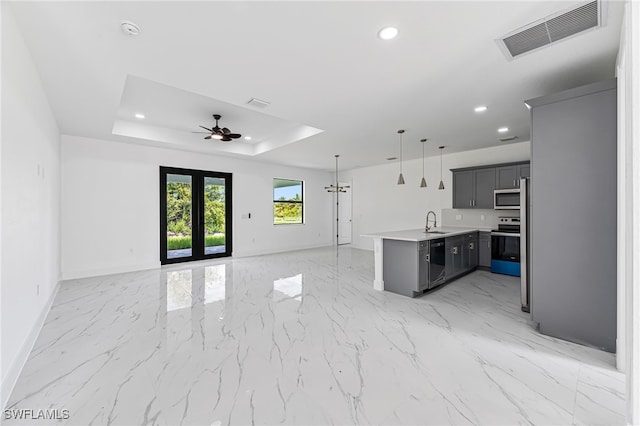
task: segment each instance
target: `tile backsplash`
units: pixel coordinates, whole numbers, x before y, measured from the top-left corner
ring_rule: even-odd
[[[458,226],[471,227],[485,229],[494,229],[498,227],[498,217],[519,217],[520,210],[504,210],[482,209],[442,209],[442,226]]]

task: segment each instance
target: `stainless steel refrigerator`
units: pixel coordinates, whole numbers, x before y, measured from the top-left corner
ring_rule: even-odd
[[[520,251],[521,303],[523,312],[530,312],[530,297],[531,293],[530,288],[531,283],[530,276],[530,224],[530,178],[522,178],[520,181]]]

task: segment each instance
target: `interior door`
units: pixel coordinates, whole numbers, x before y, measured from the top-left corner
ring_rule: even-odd
[[[160,256],[161,264],[165,264],[227,256],[232,255],[232,210],[231,205],[232,175],[228,173],[164,167],[160,167]]]
[[[346,192],[338,192],[337,195],[339,198],[338,215],[338,244],[349,244],[352,240],[352,196],[351,189],[347,189]],[[351,186],[351,184],[346,182],[340,182],[339,186]]]

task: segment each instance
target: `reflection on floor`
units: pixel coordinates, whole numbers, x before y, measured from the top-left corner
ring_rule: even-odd
[[[173,259],[185,257],[192,257],[192,251],[191,247],[186,249],[167,250],[167,259]],[[217,246],[211,246],[205,247],[205,255],[224,253],[226,249],[226,245],[219,245]]]
[[[337,257],[335,247],[248,258],[210,260],[191,266],[184,264],[155,270],[63,282],[50,314],[8,404],[9,409],[69,409],[69,418],[60,423],[82,425],[95,424],[314,424],[584,424],[623,425],[624,377],[613,368],[613,355],[538,334],[519,306],[518,279],[477,271],[416,300],[372,289],[374,253],[342,247]]]

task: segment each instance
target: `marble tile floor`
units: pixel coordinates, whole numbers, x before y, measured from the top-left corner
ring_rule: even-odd
[[[8,403],[7,409],[68,410],[68,420],[3,420],[3,424],[136,425],[360,424],[409,425],[624,425],[624,376],[615,370],[613,355],[539,334],[519,306],[518,279],[479,270],[418,299],[373,290],[373,252],[342,247],[307,250],[258,257],[213,260],[146,271],[67,281],[63,283],[41,333]]]

